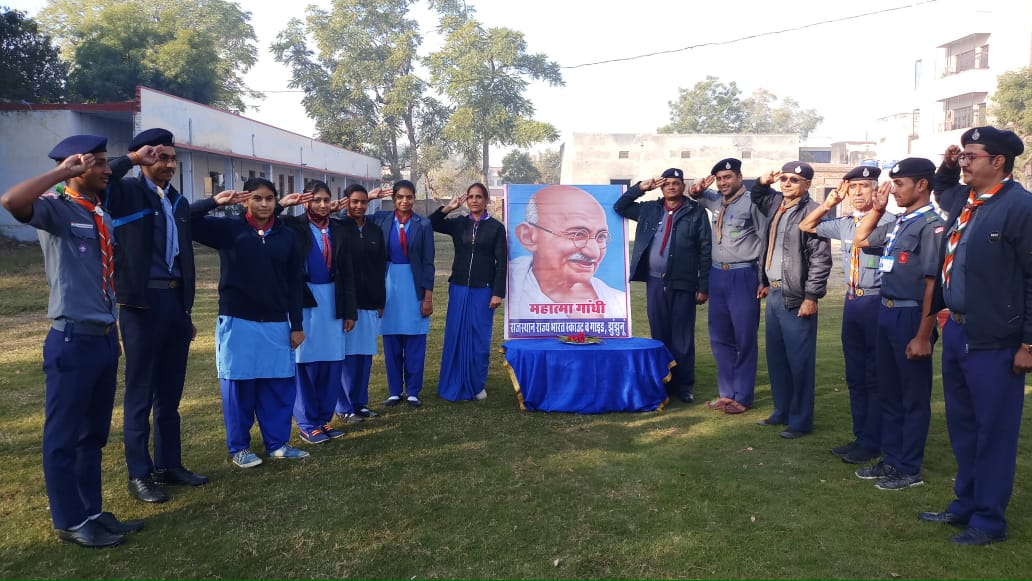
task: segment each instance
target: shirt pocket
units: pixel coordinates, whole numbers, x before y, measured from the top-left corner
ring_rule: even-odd
[[[752,224],[750,219],[746,217],[737,217],[725,218],[724,224],[730,236],[735,239],[740,238],[752,231]]]

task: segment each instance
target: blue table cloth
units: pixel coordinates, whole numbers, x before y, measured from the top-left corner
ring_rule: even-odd
[[[502,345],[508,369],[522,409],[535,411],[591,413],[655,411],[661,408],[668,400],[663,383],[668,382],[675,361],[667,348],[659,341],[643,338],[605,339],[599,344],[577,345],[564,344],[555,338],[509,340]]]

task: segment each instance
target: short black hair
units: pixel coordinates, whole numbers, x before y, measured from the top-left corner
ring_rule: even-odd
[[[983,144],[984,150],[989,154],[995,156],[999,155],[1005,157],[1005,163],[1003,168],[1005,173],[1009,174],[1012,173],[1015,164],[1016,156],[1010,155],[995,147],[987,144]]]

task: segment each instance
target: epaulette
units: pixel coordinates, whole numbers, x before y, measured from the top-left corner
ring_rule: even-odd
[[[926,219],[925,217],[926,222],[933,222],[939,219],[939,216],[934,211],[927,214],[926,215]]]

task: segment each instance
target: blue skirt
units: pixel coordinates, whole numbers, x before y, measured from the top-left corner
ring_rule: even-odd
[[[303,324],[305,339],[295,352],[297,363],[327,362],[342,361],[345,356],[345,334],[343,328],[343,320],[336,318],[335,293],[335,283],[321,284],[307,283],[317,302],[317,307],[303,309]]]
[[[492,291],[491,287],[473,288],[452,284],[449,288],[449,298],[438,387],[438,396],[449,401],[472,400],[478,392],[485,388],[488,372],[493,319],[495,311],[489,308]]]
[[[216,367],[219,379],[240,380],[291,378],[295,377],[295,359],[290,346],[290,326],[288,322],[258,322],[221,315],[217,319],[215,334]]]
[[[359,309],[355,327],[346,336],[346,355],[376,355],[378,351],[378,337],[380,333],[381,321],[375,310],[365,310]]]
[[[416,299],[414,278],[410,264],[389,263],[386,281],[386,303],[381,321],[381,335],[420,335],[429,333],[430,317],[422,317],[420,310],[421,300]]]

